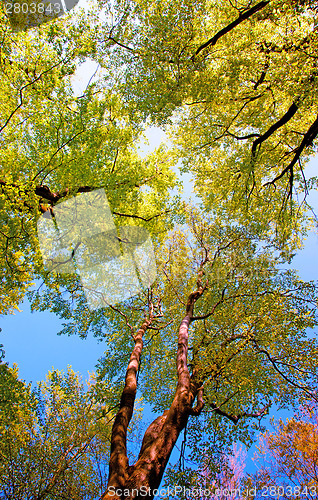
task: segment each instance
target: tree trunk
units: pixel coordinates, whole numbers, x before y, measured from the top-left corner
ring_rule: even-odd
[[[126,442],[127,429],[132,416],[137,387],[136,378],[143,343],[142,339],[145,332],[152,322],[152,317],[145,321],[135,336],[135,346],[131,355],[126,374],[126,380],[121,399],[120,408],[113,425],[111,443],[111,454],[109,466],[109,478],[106,492],[102,495],[101,500],[128,500],[144,498],[153,499],[155,490],[159,488],[162,477],[175,444],[180,434],[185,427],[190,414],[198,415],[203,407],[203,392],[198,382],[191,377],[187,366],[188,338],[189,326],[193,316],[193,309],[195,303],[205,290],[200,285],[198,290],[190,294],[187,304],[185,316],[179,327],[177,356],[176,360],[178,380],[174,398],[170,408],[152,422],[146,431],[143,439],[138,459],[134,465],[129,466],[127,457]],[[198,398],[196,407],[192,408],[195,398]]]

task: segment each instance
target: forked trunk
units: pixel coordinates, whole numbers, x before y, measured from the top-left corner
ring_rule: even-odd
[[[188,340],[189,327],[193,314],[193,308],[195,303],[205,290],[200,286],[197,291],[190,294],[186,309],[186,314],[179,328],[177,356],[177,366],[178,382],[174,398],[170,407],[148,427],[144,436],[138,459],[134,465],[129,466],[128,462],[126,444],[127,429],[132,416],[137,387],[136,377],[143,345],[143,335],[152,322],[152,315],[145,321],[134,337],[135,345],[131,355],[126,374],[125,386],[121,398],[120,408],[113,425],[111,443],[111,454],[109,466],[109,478],[107,490],[102,496],[100,500],[112,500],[153,499],[159,486],[172,451],[180,434],[185,427],[190,414],[198,415],[203,407],[203,391],[190,375],[187,364]],[[198,398],[196,407],[192,408],[195,398]]]

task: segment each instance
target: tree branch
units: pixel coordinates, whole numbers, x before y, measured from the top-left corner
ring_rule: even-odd
[[[132,48],[128,46],[123,44],[117,40],[115,39],[111,36],[109,36],[108,40],[109,40],[113,42],[119,46],[134,53],[135,53],[135,50]]]
[[[210,46],[214,46],[220,38],[228,33],[241,23],[250,17],[255,13],[264,8],[269,2],[269,0],[265,1],[261,1],[253,7],[240,14],[238,18],[227,26],[223,28],[210,39],[206,42],[199,46],[192,58],[193,61],[195,58],[201,51]]]
[[[201,387],[198,389],[197,396],[197,405],[193,408],[191,408],[190,413],[190,415],[196,416],[200,415],[205,405],[203,397],[203,387]]]
[[[67,60],[65,59],[60,61],[46,70],[41,73],[33,80],[29,82],[23,86],[19,89],[19,96],[20,102],[17,107],[13,110],[5,122],[1,127],[0,125],[0,131],[1,133],[8,124],[14,115],[19,109],[23,104],[23,91],[28,87],[33,85],[42,78],[42,76],[54,69]]]
[[[115,215],[122,216],[120,217],[134,218],[142,220],[148,222],[156,218],[169,213],[171,212],[171,210],[167,210],[165,211],[160,213],[153,216],[147,218],[140,216],[136,215],[119,213],[114,211],[112,213]]]
[[[123,487],[127,478],[128,459],[127,456],[127,429],[133,414],[134,404],[137,388],[137,378],[136,378],[143,346],[143,336],[152,321],[152,314],[150,314],[149,319],[145,319],[141,327],[134,337],[135,345],[131,355],[126,373],[125,384],[122,394],[120,404],[120,408],[117,414],[113,425],[111,439],[111,452],[109,466],[109,477],[108,486]]]
[[[251,413],[245,412],[241,414],[236,415],[230,414],[222,410],[213,403],[210,403],[211,408],[212,406],[213,411],[219,415],[229,419],[230,420],[236,425],[240,419],[244,417],[257,418],[261,417],[265,414],[269,407],[270,407],[271,403],[269,403],[264,407],[258,411],[254,413]]]
[[[74,195],[87,192],[91,192],[97,189],[100,189],[100,187],[92,186],[82,186],[74,189],[68,188],[58,192],[53,192],[48,186],[44,185],[40,185],[35,187],[34,193],[43,199],[49,201],[53,205],[57,203],[66,196],[70,194]],[[120,213],[115,211],[111,212],[116,216],[138,219],[148,222],[156,218],[171,212],[171,210],[166,210],[150,217],[144,217],[137,215]],[[39,208],[42,214],[50,210],[53,215],[53,207],[46,207],[40,203]],[[13,183],[8,183],[4,180],[0,180],[0,186],[4,187],[8,186],[13,187],[20,187]],[[27,192],[27,188],[25,191]]]
[[[256,341],[257,340],[254,340],[254,344],[257,351],[264,354],[270,362],[275,370],[283,379],[294,387],[299,389],[303,391],[316,401],[318,401],[318,399],[314,393],[310,391],[308,387],[300,385],[293,381],[282,372],[277,366],[275,358],[274,358],[270,355],[266,349],[262,348],[259,347]]]
[[[206,319],[212,315],[214,315],[213,314],[215,310],[224,300],[225,289],[223,289],[221,299],[213,306],[211,311],[205,315],[192,317],[191,321],[195,321],[199,320]]]
[[[318,135],[318,114],[316,118],[305,134],[301,143],[296,150],[294,156],[292,160],[283,170],[280,174],[271,181],[265,183],[264,186],[270,185],[274,185],[280,179],[289,171],[291,176],[290,182],[294,181],[293,180],[293,168],[299,159],[302,153],[305,148],[312,145],[313,141]],[[290,186],[290,195],[291,191],[292,186]]]
[[[280,128],[290,120],[298,110],[298,104],[295,103],[297,102],[293,102],[292,104],[284,115],[275,123],[263,134],[255,140],[253,141],[251,154],[252,152],[252,161],[254,161],[256,157],[256,151],[258,146],[259,146],[267,139],[277,130]]]

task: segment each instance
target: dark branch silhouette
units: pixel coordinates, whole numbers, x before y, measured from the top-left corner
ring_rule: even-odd
[[[228,25],[219,31],[209,40],[198,47],[192,59],[193,61],[195,58],[201,51],[210,46],[214,46],[220,38],[228,33],[232,30],[237,26],[257,12],[265,7],[269,2],[269,0],[265,1],[262,1],[251,8],[240,14],[238,18]]]

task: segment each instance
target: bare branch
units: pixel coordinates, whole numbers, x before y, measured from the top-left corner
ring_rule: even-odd
[[[289,195],[291,195],[291,190],[293,182],[293,168],[299,159],[303,151],[306,147],[311,146],[314,140],[318,134],[318,115],[317,117],[308,130],[305,134],[301,143],[296,149],[295,154],[292,160],[282,171],[282,172],[271,181],[265,183],[264,186],[270,185],[274,185],[280,179],[288,172],[290,173],[290,177],[289,182],[290,184]]]
[[[259,347],[255,339],[253,339],[256,350],[260,353],[266,354],[265,355],[272,365],[275,370],[283,379],[294,387],[299,389],[303,391],[316,401],[318,401],[317,397],[314,393],[310,391],[308,387],[300,385],[295,382],[285,375],[278,367],[276,361],[276,359],[271,356],[266,349],[262,348]]]
[[[108,40],[112,41],[116,44],[123,48],[132,52],[135,53],[135,50],[132,48],[128,46],[123,44],[117,40],[110,36],[108,39]]]
[[[220,409],[220,408],[224,403],[218,407],[213,403],[210,403],[211,408],[212,406],[213,411],[219,415],[227,418],[230,420],[235,424],[237,424],[239,420],[243,418],[243,417],[258,418],[264,416],[267,412],[268,408],[272,405],[269,403],[261,409],[259,411],[252,413],[245,412],[241,414],[236,415],[230,414]]]
[[[257,4],[251,8],[240,14],[238,18],[227,26],[223,28],[210,39],[206,42],[199,46],[192,58],[193,61],[195,58],[201,51],[210,46],[214,46],[220,38],[228,33],[241,23],[266,6],[269,2],[269,0],[266,1],[262,1]]]
[[[292,104],[284,115],[275,123],[263,134],[255,140],[253,141],[252,148],[252,161],[255,161],[257,148],[259,146],[273,134],[277,130],[289,121],[294,115],[298,109],[297,98]]]
[[[113,214],[116,215],[123,217],[140,219],[145,221],[148,222],[156,218],[169,213],[171,212],[171,210],[167,210],[153,216],[147,218],[137,215],[127,214],[119,213],[114,211]]]
[[[124,317],[126,321],[126,325],[130,328],[131,332],[131,333],[134,339],[133,333],[134,329],[130,324],[128,320],[128,318],[126,314],[125,314],[117,308],[110,304],[109,303],[109,307],[113,310],[117,312],[123,317]]]

